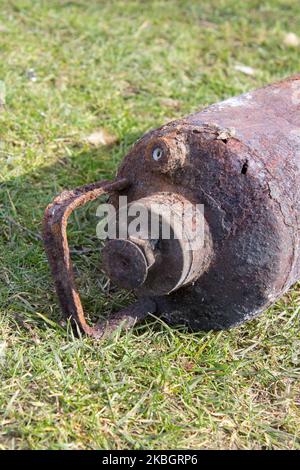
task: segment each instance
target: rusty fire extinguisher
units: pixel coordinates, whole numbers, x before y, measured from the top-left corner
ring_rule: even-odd
[[[133,147],[123,161],[113,182],[103,181],[61,193],[46,210],[43,228],[43,236],[60,304],[65,316],[73,320],[88,334],[97,338],[123,324],[129,327],[152,312],[173,324],[184,323],[194,330],[225,329],[239,324],[261,313],[300,278],[300,188],[300,74],[258,90],[212,105],[200,112],[170,123],[143,136]],[[95,326],[87,325],[79,295],[75,286],[66,232],[68,216],[78,207],[107,193],[118,210],[118,195],[126,195],[129,203],[142,200],[147,207],[157,200],[166,210],[174,202],[204,205],[204,243],[186,251],[179,239],[153,240],[150,235],[142,240],[126,237],[108,240],[103,251],[105,269],[112,281],[122,287],[134,290],[138,299],[136,303]],[[176,214],[177,225],[181,223],[181,214]],[[184,243],[190,243],[187,235]]]

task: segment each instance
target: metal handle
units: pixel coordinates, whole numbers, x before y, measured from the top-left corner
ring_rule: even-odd
[[[121,325],[126,328],[131,328],[136,322],[145,318],[148,314],[156,311],[156,303],[150,299],[141,299],[134,304],[114,314],[106,321],[97,323],[93,328],[87,324],[79,294],[76,288],[72,264],[67,236],[67,226],[68,218],[75,209],[89,202],[94,200],[104,194],[114,191],[119,191],[126,188],[129,184],[128,180],[124,178],[112,182],[106,181],[102,181],[87,185],[81,187],[70,191],[64,191],[58,196],[54,200],[46,209],[43,224],[43,238],[47,255],[55,283],[57,293],[62,310],[66,318],[70,319],[82,329],[87,334],[95,338],[99,338],[106,334],[110,333]]]

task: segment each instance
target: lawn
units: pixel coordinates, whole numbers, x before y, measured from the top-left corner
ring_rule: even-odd
[[[172,0],[166,1],[0,0],[0,267],[0,449],[183,449],[300,449],[300,337],[299,330],[300,288],[296,287],[260,318],[230,331],[191,334],[182,329],[171,328],[155,318],[129,332],[98,342],[86,337],[75,338],[70,329],[59,324],[60,314],[40,236],[43,211],[54,195],[64,189],[105,178],[112,179],[119,163],[131,145],[146,131],[220,100],[255,88],[299,71],[299,45],[286,43],[286,34],[300,32],[300,2],[296,0]],[[99,243],[95,236],[95,208],[93,204],[70,221],[70,235],[81,294],[90,317],[105,316],[131,302],[131,295],[110,286],[101,268]],[[103,128],[110,136],[110,145],[101,145],[88,137]]]

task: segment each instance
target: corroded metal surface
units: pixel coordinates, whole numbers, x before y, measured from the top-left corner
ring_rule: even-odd
[[[228,328],[252,318],[267,308],[300,278],[300,75],[211,106],[201,112],[173,122],[148,133],[137,142],[123,161],[117,177],[130,183],[123,186],[110,187],[111,200],[117,207],[119,195],[127,195],[129,202],[140,200],[152,200],[164,193],[167,204],[168,197],[187,200],[193,204],[205,204],[206,245],[187,263],[181,246],[174,247],[175,258],[165,256],[172,251],[169,245],[157,244],[154,251],[155,260],[163,259],[164,263],[148,265],[147,258],[136,249],[139,261],[133,262],[132,286],[138,297],[150,294],[157,313],[171,323],[186,323],[190,328],[203,330]],[[48,253],[59,294],[61,287],[61,265],[54,260],[49,248]],[[74,300],[71,293],[61,303],[64,309],[76,317],[73,306]],[[182,278],[176,283],[176,276],[185,269],[187,274],[182,283]],[[56,256],[63,256],[63,251],[56,249]],[[49,228],[49,208],[45,226]],[[90,330],[83,325],[84,330],[91,335]],[[48,233],[47,228],[45,232],[46,246]],[[83,323],[79,314],[78,323]]]
[[[203,203],[205,207],[205,217],[213,239],[213,258],[206,272],[192,285],[185,286],[167,296],[156,298],[159,312],[172,323],[185,323],[194,329],[221,329],[233,326],[253,317],[263,311],[285,292],[300,276],[300,252],[299,248],[300,218],[299,198],[300,176],[300,75],[250,93],[219,103],[184,119],[173,122],[147,134],[139,140],[125,159],[118,173],[118,177],[128,177],[133,183],[127,193],[130,200],[148,197],[162,190],[177,193],[192,201]],[[151,150],[159,145],[167,147],[166,157],[158,162],[152,160]]]

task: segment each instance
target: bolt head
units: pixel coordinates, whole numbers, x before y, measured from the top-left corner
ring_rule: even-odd
[[[163,157],[163,153],[164,153],[162,148],[160,147],[155,147],[152,152],[152,156],[153,160],[158,161]]]

